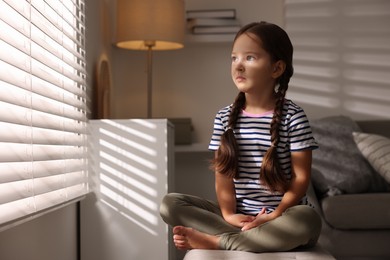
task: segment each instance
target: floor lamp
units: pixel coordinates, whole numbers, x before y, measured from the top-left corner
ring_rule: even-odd
[[[168,50],[179,49],[183,47],[185,28],[185,17],[184,0],[117,0],[117,41],[116,45],[121,48],[147,51],[147,117],[151,119],[152,115],[152,52],[155,50]]]

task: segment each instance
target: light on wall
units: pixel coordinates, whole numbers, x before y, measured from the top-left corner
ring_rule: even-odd
[[[184,0],[117,0],[117,41],[116,45],[121,48],[147,51],[147,117],[151,119],[152,115],[152,50],[170,50],[183,48],[185,28],[185,15]]]

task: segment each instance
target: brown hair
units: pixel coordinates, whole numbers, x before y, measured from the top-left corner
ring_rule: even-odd
[[[277,79],[278,88],[275,90],[276,102],[270,130],[271,138],[271,146],[264,156],[260,173],[260,180],[273,191],[284,191],[288,188],[289,182],[281,169],[277,153],[277,147],[280,139],[279,130],[281,124],[284,100],[290,79],[293,74],[292,58],[293,54],[293,47],[287,33],[277,25],[265,22],[251,23],[241,28],[234,40],[235,41],[240,35],[250,33],[261,39],[262,48],[270,55],[272,62],[283,61],[286,65],[285,70],[281,76]],[[221,142],[216,156],[212,162],[212,167],[218,172],[233,178],[238,178],[238,168],[239,150],[234,133],[234,129],[239,115],[245,105],[245,93],[239,92],[232,106],[227,129],[221,137]]]

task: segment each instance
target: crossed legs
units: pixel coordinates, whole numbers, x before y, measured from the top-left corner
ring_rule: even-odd
[[[309,245],[314,245],[318,238],[321,227],[321,220],[315,211],[308,206],[301,205],[290,208],[280,217],[253,229],[243,232],[238,228],[231,225],[224,220],[217,203],[194,196],[175,193],[172,193],[165,196],[160,207],[160,213],[164,221],[169,225],[173,226],[174,240],[176,247],[180,249],[219,249],[249,251],[254,252],[277,251],[285,251],[293,249],[299,246]]]

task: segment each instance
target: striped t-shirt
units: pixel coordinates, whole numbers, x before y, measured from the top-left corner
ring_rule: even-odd
[[[259,181],[260,170],[264,155],[271,145],[270,125],[272,120],[273,112],[266,113],[261,115],[251,115],[242,110],[239,116],[234,130],[235,136],[240,150],[239,161],[239,178],[234,179],[236,198],[237,211],[246,214],[255,215],[265,207],[267,213],[272,212],[279,204],[283,196],[282,192],[272,192],[264,185]],[[290,100],[286,99],[284,103],[283,111],[283,115],[280,128],[280,140],[277,149],[281,167],[288,178],[291,178],[291,152],[317,148],[318,146],[314,138],[306,115],[303,109]],[[229,116],[232,109],[232,104],[218,111],[214,121],[214,128],[211,140],[209,146],[209,150],[218,151],[221,136],[227,128]],[[306,195],[299,203],[307,204]]]

